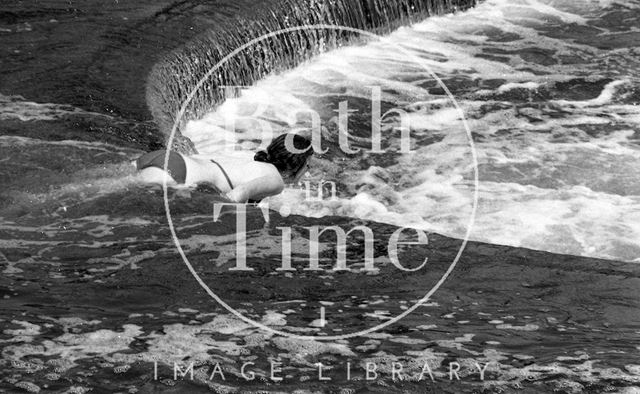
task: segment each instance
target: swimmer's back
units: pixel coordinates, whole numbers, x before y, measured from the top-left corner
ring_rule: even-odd
[[[256,202],[266,197],[278,194],[284,189],[284,182],[280,173],[274,165],[262,162],[254,161],[252,157],[235,156],[217,154],[214,159],[210,156],[200,155],[190,157],[174,152],[170,152],[166,172],[164,168],[164,162],[166,155],[166,149],[146,154],[135,160],[142,182],[157,183],[174,181],[179,185],[190,187],[200,184],[208,184],[232,201],[239,202]]]
[[[184,157],[187,169],[186,174],[186,184],[195,184],[203,182],[210,182],[223,192],[227,192],[239,185],[264,177],[281,179],[278,170],[271,164],[255,161],[251,158],[248,160],[243,157],[224,155],[209,156],[207,155],[196,155],[198,156]]]

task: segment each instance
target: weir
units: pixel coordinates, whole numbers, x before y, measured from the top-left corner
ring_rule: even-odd
[[[152,68],[146,83],[146,101],[152,116],[167,139],[180,109],[191,91],[213,66],[231,52],[254,39],[271,32],[302,25],[326,24],[345,26],[382,34],[388,33],[400,26],[412,23],[433,15],[438,15],[467,9],[474,6],[479,0],[278,0],[268,3],[258,3],[250,16],[239,17],[219,28],[210,29],[181,47],[170,52]],[[195,153],[195,147],[179,133],[189,120],[198,119],[218,106],[225,99],[223,86],[247,86],[268,75],[292,68],[315,55],[358,39],[356,32],[320,29],[298,31],[263,40],[235,56],[208,79],[196,93],[179,122],[173,148],[184,153]]]

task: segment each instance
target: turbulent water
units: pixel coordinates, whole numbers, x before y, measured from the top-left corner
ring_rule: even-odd
[[[320,112],[330,150],[317,161],[309,179],[312,185],[323,179],[337,182],[339,199],[308,202],[304,190],[291,190],[271,202],[277,207],[290,206],[294,213],[312,216],[348,215],[401,225],[407,224],[457,237],[464,237],[473,206],[473,160],[463,124],[453,102],[424,67],[439,75],[461,108],[471,130],[478,159],[479,203],[471,239],[569,254],[638,262],[640,231],[640,157],[638,127],[640,120],[638,74],[640,33],[637,29],[640,10],[638,2],[489,1],[466,13],[430,19],[410,27],[401,28],[383,41],[329,52],[288,73],[265,79],[199,122],[191,122],[186,133],[202,153],[213,153],[220,148],[219,137],[230,137],[222,130],[234,121],[247,139],[260,139],[259,125],[245,119],[250,116],[268,123],[275,132],[311,127],[305,109]],[[384,118],[383,130],[391,155],[368,153],[372,86],[381,86],[384,111],[396,107],[408,112],[414,145],[412,154],[398,153],[398,115]],[[363,154],[345,155],[337,148],[336,112],[340,101],[349,101],[352,110],[349,125],[353,145],[365,148]]]
[[[262,203],[272,209],[272,223],[265,224],[258,210],[250,211],[248,243],[257,272],[240,278],[223,271],[233,261],[235,221],[228,216],[211,223],[212,195],[205,190],[181,189],[168,191],[173,220],[183,248],[202,276],[228,303],[265,325],[296,334],[340,335],[352,329],[369,327],[407,310],[441,276],[461,242],[430,234],[432,271],[409,276],[389,269],[385,247],[375,246],[379,272],[359,276],[349,273],[303,273],[293,281],[267,270],[280,263],[278,225],[288,225],[303,239],[302,226],[370,224],[379,236],[393,232],[395,225],[417,227],[460,240],[474,221],[470,239],[559,253],[565,256],[473,243],[461,260],[463,267],[436,299],[386,330],[359,338],[325,343],[274,336],[237,319],[206,296],[178,257],[166,221],[160,188],[138,186],[130,161],[158,144],[149,124],[59,103],[38,103],[0,91],[0,180],[0,263],[4,269],[0,289],[3,298],[0,389],[8,391],[118,392],[232,392],[239,387],[258,392],[268,385],[268,360],[287,360],[293,379],[275,389],[325,390],[314,378],[317,360],[344,367],[346,360],[378,362],[382,366],[380,382],[353,381],[335,378],[330,389],[406,392],[425,390],[424,383],[390,381],[390,361],[406,362],[413,373],[427,360],[436,368],[456,359],[472,370],[474,360],[495,363],[487,382],[471,379],[450,383],[441,369],[429,389],[439,392],[511,391],[526,388],[526,392],[636,391],[640,378],[635,264],[573,258],[583,256],[640,263],[640,77],[640,1],[581,1],[489,0],[466,12],[431,18],[377,39],[329,51],[288,72],[263,79],[200,120],[190,122],[184,131],[204,156],[237,146],[254,150],[262,137],[251,114],[277,132],[309,128],[308,119],[292,117],[295,111],[312,110],[320,114],[324,127],[322,144],[330,151],[314,158],[304,182],[335,181],[336,197],[310,201],[302,184]],[[394,108],[405,112],[411,128],[411,153],[401,152],[399,116],[387,116],[382,123],[384,154],[371,153],[371,93],[380,86],[383,113]],[[348,155],[339,149],[337,110],[342,101],[348,102],[350,146],[362,152]],[[177,383],[171,379],[171,362],[197,362],[195,381]],[[248,383],[239,378],[237,361],[255,361],[258,380]],[[229,381],[206,381],[214,362],[223,363]],[[326,307],[330,324],[322,328],[317,322],[319,306]],[[11,25],[11,34],[24,34],[43,26]],[[321,262],[330,265],[336,257],[325,242]],[[350,248],[349,259],[358,262],[363,251]],[[153,361],[158,361],[160,378],[153,378]],[[421,248],[406,261],[422,260]],[[233,122],[240,136],[226,129]],[[473,216],[476,187],[479,199]]]
[[[308,202],[302,189],[290,189],[269,203],[277,209],[285,205],[294,213],[316,217],[327,215],[354,216],[395,224],[408,224],[459,238],[464,237],[471,217],[474,191],[472,149],[459,115],[463,113],[472,134],[478,162],[478,204],[471,239],[567,254],[627,261],[638,260],[640,232],[640,188],[638,142],[638,28],[638,2],[505,2],[489,1],[465,13],[435,18],[399,30],[379,42],[331,51],[283,75],[272,76],[243,91],[239,99],[231,99],[204,119],[190,123],[186,132],[202,154],[212,154],[226,147],[221,141],[236,138],[223,129],[233,122],[246,140],[260,139],[259,128],[245,117],[261,111],[261,117],[276,133],[310,126],[306,114],[295,118],[295,111],[313,110],[321,114],[324,129],[323,142],[331,151],[319,157],[306,181],[315,186],[321,179],[337,182],[338,199]],[[101,143],[42,142],[51,131],[44,126],[33,126],[32,138],[4,135],[1,142],[9,156],[2,171],[9,190],[3,201],[23,205],[26,200],[55,200],[55,192],[75,200],[72,190],[103,193],[127,186],[129,170],[122,160],[132,157],[131,150],[112,146],[101,156],[94,156],[102,143],[118,142],[111,130],[119,128],[116,119],[63,105],[30,103],[18,97],[2,96],[2,118],[8,124],[37,120],[63,120],[62,133],[73,139],[83,126],[99,130]],[[383,112],[396,107],[409,113],[413,153],[401,154],[398,150],[399,116],[386,117],[382,122],[389,155],[369,153],[371,96],[374,85],[381,88]],[[346,155],[337,148],[336,113],[340,100],[350,104],[349,132],[355,136],[350,143],[364,148],[360,154]],[[441,77],[460,110],[427,70]],[[129,134],[142,136],[136,124]],[[110,184],[110,188],[92,187],[87,184]],[[258,146],[248,141],[246,149]],[[61,156],[74,160],[61,162]]]

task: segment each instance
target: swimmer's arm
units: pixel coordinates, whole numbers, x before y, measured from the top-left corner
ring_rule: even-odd
[[[226,195],[232,201],[240,203],[244,203],[251,199],[258,200],[281,193],[284,188],[284,184],[282,180],[279,176],[263,176],[242,184],[238,185]]]

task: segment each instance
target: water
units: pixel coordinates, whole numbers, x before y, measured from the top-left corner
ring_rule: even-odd
[[[376,262],[382,269],[370,275],[296,273],[295,280],[270,271],[280,262],[278,225],[290,226],[304,239],[303,226],[336,224],[350,227],[371,219],[377,237],[396,230],[391,225],[411,226],[458,238],[464,235],[471,211],[474,184],[471,149],[457,112],[433,78],[389,44],[400,45],[430,66],[452,92],[470,127],[479,164],[479,205],[471,239],[566,254],[562,256],[471,243],[455,274],[428,304],[384,331],[344,341],[308,342],[274,336],[238,320],[206,296],[178,258],[166,221],[161,189],[138,186],[130,161],[158,140],[147,123],[58,103],[36,103],[18,96],[0,95],[0,119],[4,127],[0,142],[0,218],[2,320],[0,388],[6,391],[29,390],[114,392],[262,390],[269,383],[269,360],[282,359],[291,378],[275,389],[316,391],[346,388],[363,391],[362,368],[367,360],[381,365],[380,390],[394,392],[424,390],[424,383],[391,381],[388,363],[399,360],[413,374],[429,361],[438,382],[427,386],[441,392],[513,391],[544,392],[633,392],[640,385],[638,359],[637,277],[640,188],[638,55],[640,3],[636,1],[490,1],[462,14],[432,18],[389,34],[386,41],[342,48],[324,54],[288,72],[268,77],[183,130],[203,155],[215,155],[233,136],[222,128],[227,120],[239,120],[242,146],[254,149],[260,137],[252,123],[240,123],[240,116],[261,106],[267,110],[262,118],[278,132],[309,125],[288,117],[292,109],[312,109],[323,115],[327,153],[316,158],[306,180],[313,184],[323,179],[336,181],[338,193],[336,200],[307,201],[303,190],[294,186],[266,202],[272,210],[272,223],[265,225],[258,210],[249,211],[248,244],[257,272],[239,278],[224,271],[233,262],[235,221],[228,215],[218,223],[211,222],[211,203],[217,198],[204,190],[169,190],[170,208],[183,249],[204,279],[231,305],[268,326],[294,333],[334,335],[379,323],[408,309],[440,276],[461,243],[430,234],[430,271],[410,276],[387,269],[385,247],[376,246]],[[334,112],[342,100],[350,102],[352,146],[369,147],[371,86],[381,86],[383,110],[398,106],[410,114],[413,140],[411,154],[399,154],[399,133],[385,133],[384,143],[394,154],[343,154],[338,148]],[[453,359],[473,371],[472,362],[494,363],[485,383],[465,375],[462,382],[448,382],[445,367]],[[347,360],[357,360],[359,380],[349,381],[341,374],[330,383],[317,383],[314,362],[323,362],[343,371]],[[196,362],[196,380],[176,383],[170,379],[172,362]],[[237,372],[243,361],[254,361],[258,379],[248,384]],[[228,381],[207,381],[215,362],[222,363]],[[317,323],[319,306],[326,307],[329,324],[322,329]],[[335,256],[325,241],[321,263],[330,266]],[[407,255],[407,263],[424,258],[424,248]],[[358,263],[363,251],[350,249],[349,262]],[[158,361],[160,379],[154,380],[153,361]],[[389,130],[398,122],[388,119],[382,130]],[[599,257],[612,261],[582,259],[571,256]]]
[[[233,86],[251,84],[270,74],[286,70],[319,53],[351,42],[355,35],[353,31],[329,29],[320,30],[300,29],[296,27],[319,24],[344,25],[353,28],[387,33],[397,27],[431,16],[467,9],[475,5],[476,0],[366,0],[354,2],[337,1],[323,2],[304,0],[279,0],[268,5],[260,4],[247,13],[239,12],[237,18],[224,21],[213,28],[207,30],[189,43],[167,54],[152,67],[145,88],[147,105],[161,131],[168,135],[176,120],[179,132],[188,120],[199,119],[211,109],[221,103],[225,98],[221,86]],[[246,50],[237,52],[238,49],[264,35],[271,36]],[[176,148],[193,153],[193,147],[180,144]],[[225,65],[214,72],[209,70],[221,61]],[[187,105],[183,107],[188,95],[194,95]],[[289,30],[289,34],[278,34],[283,30]]]
[[[291,190],[270,201],[275,208],[292,207],[294,213],[310,216],[348,215],[400,225],[406,224],[460,238],[464,237],[472,206],[472,159],[462,123],[451,101],[419,63],[394,46],[402,46],[441,77],[462,108],[473,133],[479,164],[479,207],[471,239],[560,253],[627,261],[639,261],[640,169],[638,130],[640,115],[638,84],[638,3],[556,2],[488,2],[464,14],[434,18],[392,33],[386,42],[372,42],[365,46],[345,48],[325,54],[290,72],[265,79],[202,120],[189,125],[186,132],[201,153],[213,153],[221,147],[219,138],[234,139],[222,130],[235,120],[244,140],[260,140],[259,126],[243,117],[260,118],[278,132],[311,126],[305,114],[296,119],[296,111],[320,111],[332,150],[318,161],[308,181],[334,180],[339,186],[339,201],[308,202],[304,192]],[[369,147],[370,86],[382,86],[384,107],[396,106],[410,113],[415,151],[396,160],[366,152],[345,157],[337,147],[335,111],[340,101],[349,101],[353,110],[349,132],[364,139],[351,139],[358,146]],[[384,131],[400,125],[397,118],[385,121]]]

